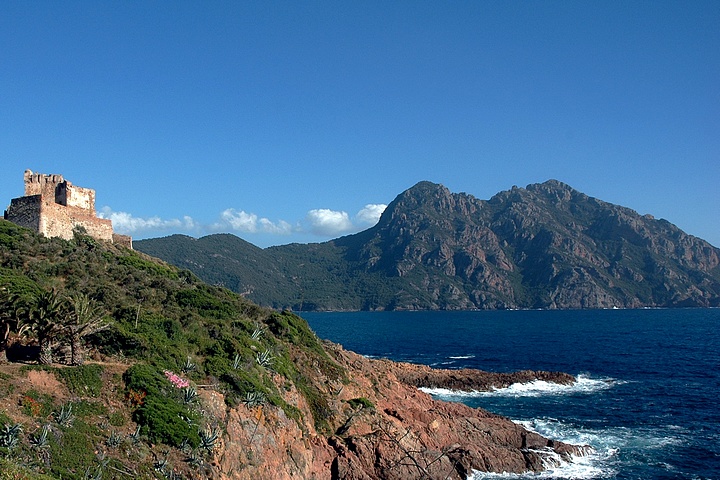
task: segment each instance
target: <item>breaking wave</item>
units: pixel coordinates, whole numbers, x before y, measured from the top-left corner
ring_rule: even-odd
[[[504,388],[495,389],[488,391],[463,391],[440,388],[432,388],[420,387],[421,391],[445,400],[461,400],[470,397],[500,396],[507,397],[534,397],[548,395],[564,395],[582,393],[590,394],[610,388],[620,382],[612,378],[594,379],[584,375],[579,375],[573,384],[559,384],[540,380],[524,383],[516,383]]]
[[[543,458],[544,471],[539,473],[528,472],[523,474],[507,473],[490,473],[475,471],[468,479],[474,480],[497,479],[593,479],[616,478],[620,471],[642,466],[648,463],[652,451],[680,445],[684,442],[683,438],[688,432],[674,425],[668,425],[662,428],[636,428],[612,427],[595,429],[583,427],[551,418],[523,421],[514,421],[525,428],[550,438],[577,445],[586,445],[591,448],[585,456],[573,456],[569,462],[552,451],[537,451]],[[675,469],[670,465],[665,464],[664,468],[670,473]]]
[[[468,480],[503,479],[595,479],[610,478],[616,475],[617,471],[613,468],[600,466],[595,465],[596,461],[592,454],[584,457],[573,457],[571,461],[563,461],[558,455],[553,452],[547,452],[543,451],[543,462],[546,469],[542,472],[538,473],[526,473],[522,474],[512,473],[490,473],[475,471],[468,477]]]

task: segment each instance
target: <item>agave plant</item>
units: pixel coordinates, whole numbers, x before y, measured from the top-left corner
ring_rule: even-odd
[[[184,477],[180,474],[172,470],[167,470],[167,469],[162,471],[163,476],[168,480],[183,480]]]
[[[105,445],[109,447],[110,448],[116,448],[120,446],[122,442],[122,436],[118,433],[114,431],[112,431],[109,436],[105,441]]]
[[[17,445],[19,441],[19,437],[22,432],[22,425],[18,423],[13,425],[7,424],[3,426],[0,430],[0,447],[5,447],[11,449]]]
[[[233,369],[237,370],[240,366],[241,362],[241,357],[237,352],[234,357],[232,365]]]
[[[55,413],[54,414],[55,421],[60,425],[66,427],[71,426],[75,418],[72,414],[72,404],[68,403],[67,405],[63,405],[60,411]]]
[[[256,323],[255,328],[252,334],[251,335],[251,339],[256,341],[260,339],[260,338],[263,334],[265,330],[261,325]]]
[[[220,434],[216,428],[211,429],[207,428],[199,432],[200,441],[199,448],[204,450],[210,453],[214,449],[219,438]]]
[[[191,447],[189,438],[184,438],[178,447],[179,450],[185,453],[191,451],[192,447]]]
[[[191,451],[185,461],[192,467],[198,469],[204,465],[204,461],[202,456],[195,451]]]
[[[88,466],[84,473],[83,480],[102,480],[103,474],[104,473],[102,468],[98,466],[93,470],[91,466]]]
[[[159,472],[163,473],[165,472],[167,468],[169,463],[167,457],[164,458],[154,463],[154,469]]]
[[[198,392],[197,391],[194,387],[190,386],[184,389],[182,395],[183,401],[185,404],[189,404],[195,400],[198,396]]]
[[[267,349],[262,352],[256,355],[256,360],[257,364],[265,368],[270,368],[274,359],[269,349]]]
[[[185,362],[181,367],[181,371],[186,374],[187,374],[193,371],[197,368],[196,364],[192,362],[191,357],[188,356]]]
[[[141,427],[140,425],[137,425],[135,431],[127,435],[133,445],[137,445],[141,442],[141,437],[140,433]]]
[[[262,405],[266,403],[266,399],[265,395],[261,392],[256,391],[252,391],[246,393],[243,403],[249,408],[253,408]]]
[[[30,437],[29,441],[32,446],[37,449],[43,449],[49,447],[48,437],[51,427],[49,424],[45,424],[40,430]]]

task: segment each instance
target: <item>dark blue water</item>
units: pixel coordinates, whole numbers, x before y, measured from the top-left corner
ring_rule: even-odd
[[[525,369],[566,371],[579,377],[576,385],[564,388],[538,382],[488,393],[463,394],[437,390],[429,392],[439,398],[456,401],[502,414],[547,436],[561,440],[591,445],[596,453],[567,466],[549,469],[542,478],[682,479],[720,479],[720,309],[677,310],[530,311],[464,312],[301,313],[320,337],[327,338],[361,354],[430,365],[442,368],[472,368],[505,372]],[[478,474],[474,478],[492,478]]]

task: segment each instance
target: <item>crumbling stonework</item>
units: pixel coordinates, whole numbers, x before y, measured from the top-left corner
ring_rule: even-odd
[[[85,233],[97,239],[117,243],[132,248],[132,237],[113,233],[111,220],[98,218],[95,209],[95,190],[74,186],[61,175],[33,173],[30,169],[24,172],[25,196],[13,199],[4,214],[5,219],[17,224],[34,230],[47,237],[60,237],[68,240],[73,238],[75,229],[84,229]]]

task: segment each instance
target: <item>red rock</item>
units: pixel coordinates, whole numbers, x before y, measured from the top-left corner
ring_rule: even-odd
[[[546,439],[501,416],[461,404],[438,401],[417,389],[418,385],[451,388],[477,389],[506,386],[518,381],[526,382],[536,379],[566,383],[574,380],[567,374],[525,371],[512,374],[497,374],[468,370],[434,370],[424,366],[368,359],[328,343],[325,348],[348,372],[348,383],[327,378],[323,379],[330,415],[328,420],[334,432],[315,432],[309,406],[293,387],[283,390],[285,399],[301,410],[304,419],[299,423],[287,417],[280,408],[265,405],[261,416],[243,406],[232,409],[226,415],[226,431],[221,448],[215,452],[218,465],[211,478],[226,479],[319,479],[357,480],[425,478],[465,479],[473,470],[517,473],[543,470],[542,460],[536,450],[549,449],[564,457],[584,454],[584,448]],[[360,398],[372,403],[373,408],[363,407]]]

